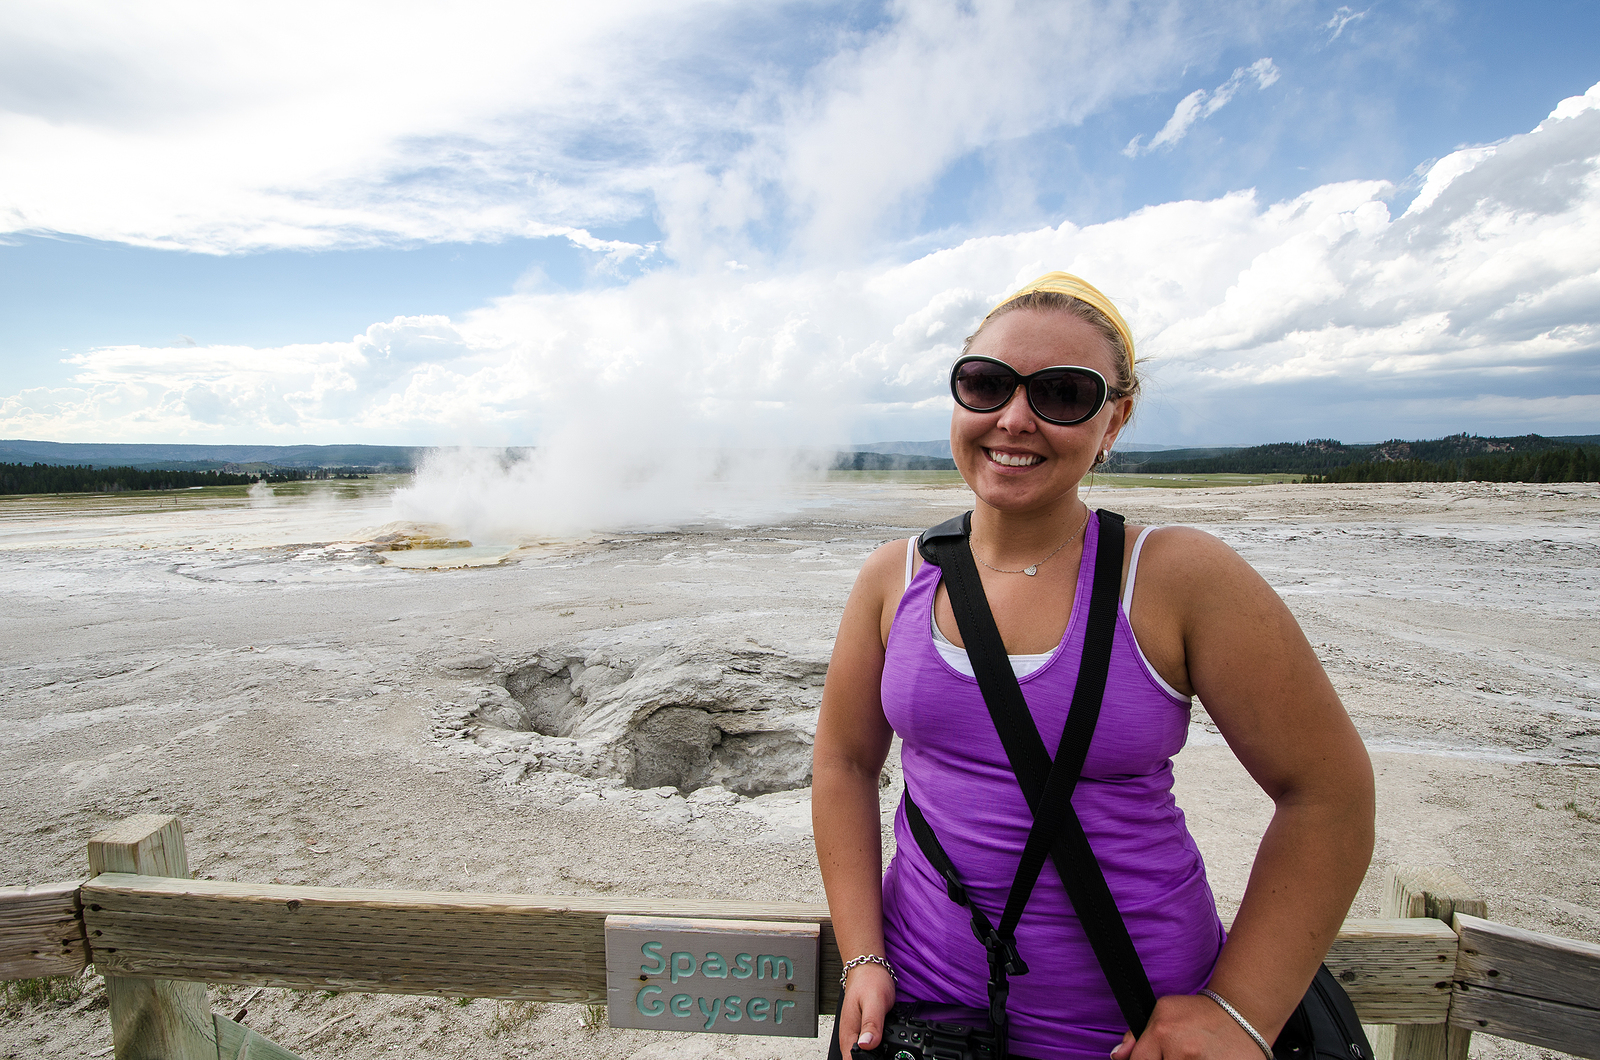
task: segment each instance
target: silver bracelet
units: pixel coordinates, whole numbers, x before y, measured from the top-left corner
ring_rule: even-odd
[[[874,964],[882,967],[890,974],[892,981],[897,982],[897,977],[891,964],[885,957],[874,954],[863,954],[844,963],[841,970],[840,983],[841,990],[845,989],[848,972],[855,967],[865,964]]]
[[[1250,1037],[1261,1050],[1267,1060],[1274,1060],[1274,1055],[1271,1047],[1257,1030],[1226,1000],[1215,992],[1207,988],[1198,992],[1208,997],[1221,1007]]]

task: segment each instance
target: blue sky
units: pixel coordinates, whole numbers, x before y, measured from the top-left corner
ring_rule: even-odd
[[[1079,270],[1123,304],[1141,348],[1149,388],[1133,436],[1166,445],[1600,430],[1600,89],[1600,5],[1589,3],[1002,3],[853,5],[706,1],[671,6],[623,2],[568,7],[406,5],[9,3],[0,17],[0,437],[111,441],[640,444],[641,439],[745,446],[942,437],[950,406],[942,377],[960,341],[998,296],[1050,267]]]

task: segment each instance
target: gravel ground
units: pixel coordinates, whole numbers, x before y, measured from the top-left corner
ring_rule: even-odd
[[[787,508],[757,519],[495,549],[383,551],[449,531],[396,525],[384,491],[306,490],[296,499],[0,499],[0,836],[7,852],[3,885],[80,877],[89,835],[130,812],[174,813],[186,823],[190,868],[201,878],[450,890],[821,901],[803,776],[805,747],[837,617],[861,559],[876,545],[932,524],[969,505],[963,487],[868,478],[798,487]],[[1140,522],[1187,523],[1214,531],[1258,567],[1294,609],[1372,750],[1379,781],[1378,850],[1353,914],[1375,915],[1384,869],[1393,864],[1449,864],[1481,891],[1495,920],[1600,941],[1600,684],[1600,487],[1418,484],[1094,491],[1089,499]],[[310,1060],[332,1056],[730,1058],[817,1056],[818,1041],[613,1031],[581,1007],[269,990],[249,1000],[246,1023]],[[1236,905],[1270,807],[1198,712],[1178,764],[1179,792],[1225,913]],[[92,978],[76,1000],[9,1007],[0,1016],[0,1057],[110,1055],[103,991]],[[677,728],[629,729],[687,687],[696,697]],[[1520,1058],[1555,1054],[1478,1036],[1473,1056]],[[213,1006],[232,1015],[253,991],[213,986]],[[600,720],[563,718],[581,700]],[[704,718],[716,721],[715,751],[705,751]]]

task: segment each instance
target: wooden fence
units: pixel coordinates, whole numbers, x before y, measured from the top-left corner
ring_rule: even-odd
[[[116,1060],[282,1060],[293,1055],[208,1008],[202,983],[590,1003],[605,1001],[604,918],[616,914],[818,923],[822,930],[821,1004],[827,1012],[836,1003],[839,964],[826,907],[820,904],[527,896],[267,885],[189,879],[180,823],[172,817],[139,816],[98,835],[89,843],[90,879],[37,887],[0,889],[0,980],[79,973],[90,963],[106,978]],[[1380,1060],[1464,1060],[1470,1033],[1488,1033],[1600,1060],[1600,946],[1496,925],[1456,874],[1437,868],[1394,870],[1382,920],[1347,920],[1326,960],[1370,1028]]]

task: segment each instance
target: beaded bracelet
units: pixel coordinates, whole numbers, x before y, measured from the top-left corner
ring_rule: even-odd
[[[881,966],[890,974],[892,981],[897,982],[897,976],[891,964],[885,957],[874,954],[863,954],[845,962],[841,971],[840,982],[841,990],[845,989],[848,972],[855,967],[865,964],[875,964]]]
[[[1217,993],[1209,989],[1202,989],[1199,993],[1208,997],[1216,1003],[1244,1030],[1261,1050],[1267,1060],[1275,1060],[1271,1046],[1267,1043],[1262,1035],[1227,1001]]]

